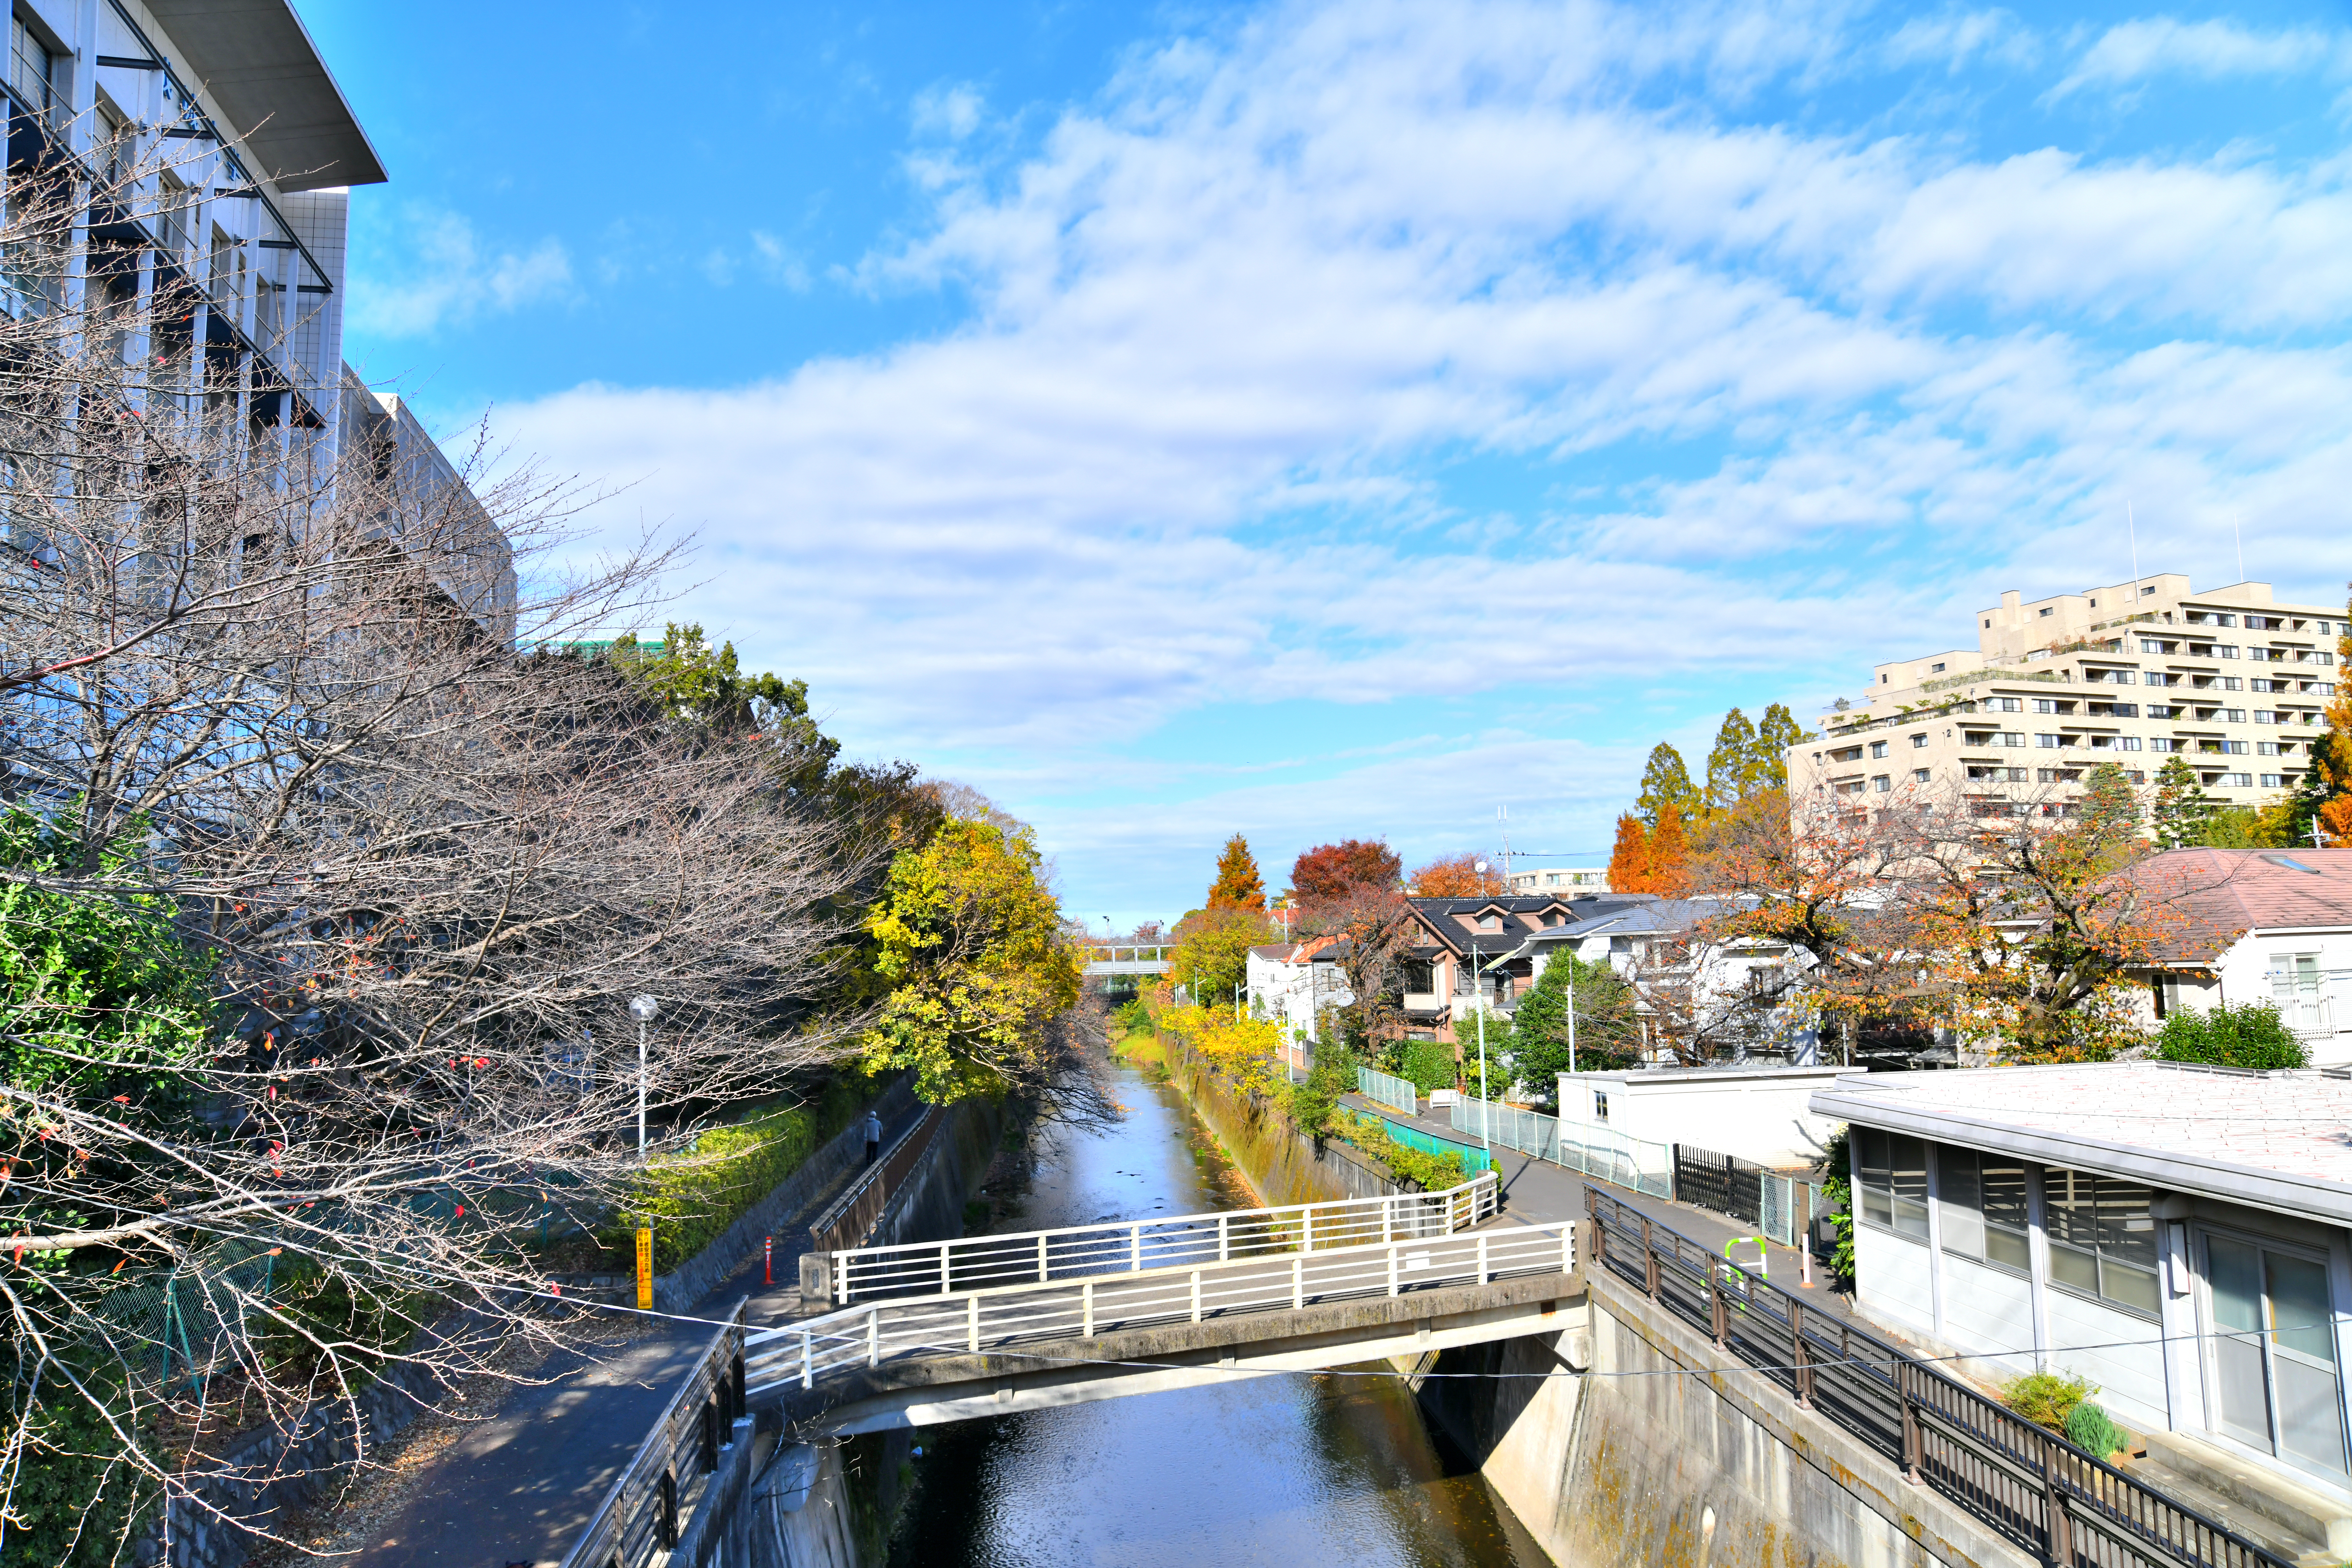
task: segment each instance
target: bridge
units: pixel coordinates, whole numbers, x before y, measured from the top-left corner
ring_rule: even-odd
[[[682,1516],[725,1511],[699,1501],[729,1472],[725,1495],[739,1496],[745,1480],[721,1458],[755,1430],[781,1430],[790,1449],[817,1440],[1352,1363],[1587,1326],[1573,1223],[1519,1224],[1499,1215],[1498,1182],[1491,1171],[1451,1190],[834,1251],[804,1280],[833,1310],[762,1329],[736,1319],[722,1329],[565,1561],[568,1568],[633,1568],[680,1551]]]
[[[1090,944],[1086,949],[1087,959],[1082,973],[1088,975],[1124,975],[1163,974],[1169,972],[1175,945]]]

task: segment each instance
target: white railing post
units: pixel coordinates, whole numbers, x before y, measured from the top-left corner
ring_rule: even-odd
[[[1313,1209],[1310,1205],[1302,1211],[1303,1229],[1303,1251],[1310,1253],[1314,1250],[1313,1222]]]
[[[1385,1244],[1393,1240],[1394,1198],[1387,1195],[1381,1200],[1381,1211],[1382,1240]]]
[[[879,1356],[879,1338],[878,1326],[879,1306],[869,1309],[867,1331],[867,1350],[869,1368],[878,1367]]]
[[[940,1293],[943,1295],[951,1293],[951,1278],[949,1247],[947,1243],[941,1242],[940,1256]]]
[[[1037,1240],[1037,1278],[1040,1284],[1048,1280],[1048,1247],[1046,1236],[1040,1234]]]
[[[804,1330],[802,1333],[802,1363],[801,1384],[804,1391],[813,1388],[813,1335]]]
[[[980,1329],[981,1298],[975,1293],[968,1298],[968,1344],[970,1352],[976,1355],[980,1350]]]
[[[1476,1252],[1477,1283],[1482,1287],[1488,1282],[1488,1235],[1481,1231],[1476,1237]]]
[[[1190,1316],[1192,1323],[1199,1323],[1202,1320],[1202,1276],[1200,1268],[1196,1268],[1191,1271],[1190,1283]]]
[[[1388,1247],[1388,1293],[1392,1299],[1400,1294],[1400,1258],[1398,1246],[1392,1242]]]
[[[1131,1254],[1130,1271],[1140,1272],[1140,1224],[1130,1226],[1130,1248]]]
[[[1094,1338],[1094,1281],[1090,1279],[1082,1283],[1082,1338]]]
[[[1229,1260],[1229,1215],[1220,1215],[1217,1223],[1218,1247],[1218,1260],[1221,1264]]]
[[[1293,1310],[1303,1310],[1303,1269],[1304,1260],[1303,1256],[1295,1254],[1293,1259]]]

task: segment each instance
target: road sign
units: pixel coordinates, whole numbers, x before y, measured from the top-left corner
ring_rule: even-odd
[[[650,1310],[653,1304],[653,1233],[650,1226],[641,1226],[636,1232],[636,1304],[639,1310]]]

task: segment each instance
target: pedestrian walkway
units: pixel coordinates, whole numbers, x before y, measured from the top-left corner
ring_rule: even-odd
[[[546,1381],[513,1392],[496,1415],[473,1426],[434,1462],[377,1535],[357,1552],[357,1568],[447,1568],[559,1563],[661,1413],[713,1331],[706,1322],[654,1320],[645,1335],[620,1351],[597,1357],[562,1352],[536,1374]],[[854,1166],[776,1229],[772,1287],[763,1283],[762,1260],[758,1254],[683,1315],[693,1319],[723,1320],[745,1295],[752,1297],[750,1321],[770,1324],[800,1313],[799,1259],[809,1248],[808,1226],[859,1172]],[[919,1102],[891,1121],[885,1144],[895,1141],[926,1110]]]
[[[1493,1153],[1503,1191],[1504,1212],[1498,1223],[1538,1224],[1586,1218],[1586,1176],[1522,1152],[1496,1147]],[[1727,1243],[1754,1236],[1756,1227],[1714,1211],[1633,1192],[1610,1184],[1593,1182],[1601,1191],[1719,1255]],[[1770,1282],[1801,1293],[1811,1305],[1885,1333],[1885,1330],[1857,1316],[1849,1299],[1835,1290],[1822,1267],[1815,1266],[1811,1287],[1801,1285],[1802,1261],[1797,1249],[1765,1241]],[[1403,1121],[1457,1142],[1472,1141],[1443,1118],[1421,1114],[1406,1119],[1402,1112],[1353,1093],[1342,1096],[1342,1103],[1351,1110]],[[1738,1247],[1737,1258],[1752,1266],[1758,1255],[1752,1244]]]

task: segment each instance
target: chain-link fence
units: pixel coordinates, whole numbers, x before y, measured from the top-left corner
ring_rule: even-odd
[[[258,1248],[223,1247],[189,1261],[159,1278],[121,1287],[106,1295],[96,1309],[117,1348],[131,1357],[150,1362],[163,1391],[209,1376],[229,1363],[233,1345],[261,1328],[251,1321],[265,1310],[276,1283],[278,1258]]]
[[[1450,1125],[1456,1131],[1482,1136],[1490,1143],[1519,1151],[1583,1173],[1654,1196],[1674,1197],[1674,1156],[1671,1145],[1631,1138],[1592,1123],[1567,1123],[1537,1112],[1465,1097],[1451,1107]]]

